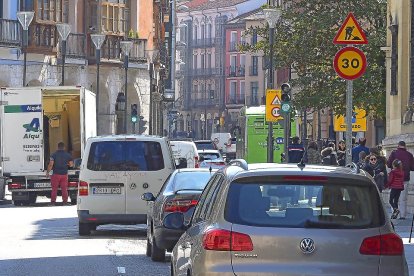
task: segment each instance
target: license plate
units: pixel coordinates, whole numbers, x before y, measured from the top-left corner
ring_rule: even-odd
[[[51,186],[51,184],[49,183],[34,183],[34,187],[37,188],[50,188]]]
[[[121,188],[111,187],[93,187],[92,191],[94,195],[95,194],[121,194]]]

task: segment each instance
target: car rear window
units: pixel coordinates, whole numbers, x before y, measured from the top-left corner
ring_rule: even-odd
[[[227,221],[238,224],[255,226],[272,227],[307,228],[353,228],[360,229],[378,227],[385,223],[383,210],[377,191],[373,185],[358,185],[334,183],[294,183],[290,182],[284,183],[241,183],[233,182],[230,187],[228,195],[225,216]]]
[[[160,143],[149,141],[105,141],[92,143],[88,157],[87,168],[94,171],[157,171],[164,168],[164,162]]]
[[[220,154],[216,153],[199,153],[200,158],[203,160],[213,160],[218,159],[220,158]]]
[[[173,192],[180,190],[188,190],[192,189],[197,190],[203,190],[210,178],[214,173],[211,173],[207,171],[200,171],[198,172],[183,172],[177,173],[174,179],[172,190]]]
[[[212,142],[195,142],[197,149],[198,150],[214,150],[215,148],[215,147]]]

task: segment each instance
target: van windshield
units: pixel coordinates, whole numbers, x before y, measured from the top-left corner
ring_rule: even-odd
[[[92,143],[88,158],[87,167],[89,170],[98,171],[157,171],[164,168],[164,163],[161,146],[158,142],[144,141],[104,141],[102,142],[96,142]]]

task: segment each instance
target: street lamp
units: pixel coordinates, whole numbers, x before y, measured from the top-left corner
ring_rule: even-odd
[[[281,8],[281,4],[278,0],[274,7],[270,8],[263,9],[264,15],[267,22],[269,26],[269,62],[268,75],[267,88],[269,89],[273,88],[274,84],[273,77],[274,77],[273,64],[273,56],[274,34],[274,29],[282,13]],[[274,155],[273,157],[274,152],[273,133],[273,123],[269,121],[268,126],[268,137],[267,142],[268,146],[267,163],[274,163]],[[285,140],[284,143],[288,143]]]
[[[127,133],[127,119],[126,121],[127,115],[127,96],[128,98],[127,89],[127,84],[128,86],[127,77],[128,71],[129,55],[131,50],[133,46],[133,42],[131,41],[121,41],[120,44],[122,51],[124,55],[124,60],[125,78],[125,82],[124,86],[125,86],[124,90],[125,98],[125,103],[126,107],[124,111],[125,120],[124,121],[124,133]]]
[[[34,12],[32,11],[20,11],[22,12],[17,12],[17,17],[22,27],[23,31],[23,48],[24,58],[23,79],[23,86],[26,86],[26,77],[27,57],[28,36],[28,28],[34,17]]]
[[[97,81],[96,88],[96,116],[98,122],[99,120],[99,93],[99,87],[100,67],[100,63],[101,55],[100,53],[101,47],[105,41],[106,35],[102,34],[91,34],[91,39],[94,44],[95,48],[97,69],[97,78],[96,83]],[[98,135],[99,133],[99,126],[98,129]]]
[[[58,23],[60,24],[56,24],[57,30],[59,34],[61,41],[61,45],[62,65],[62,78],[61,76],[62,81],[61,82],[62,86],[64,86],[65,74],[65,65],[66,49],[66,45],[67,39],[70,33],[71,29],[70,25],[66,23]]]

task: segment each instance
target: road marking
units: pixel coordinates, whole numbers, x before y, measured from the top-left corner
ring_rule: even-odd
[[[126,271],[125,267],[117,267],[118,273],[121,274],[125,274],[126,272]]]

